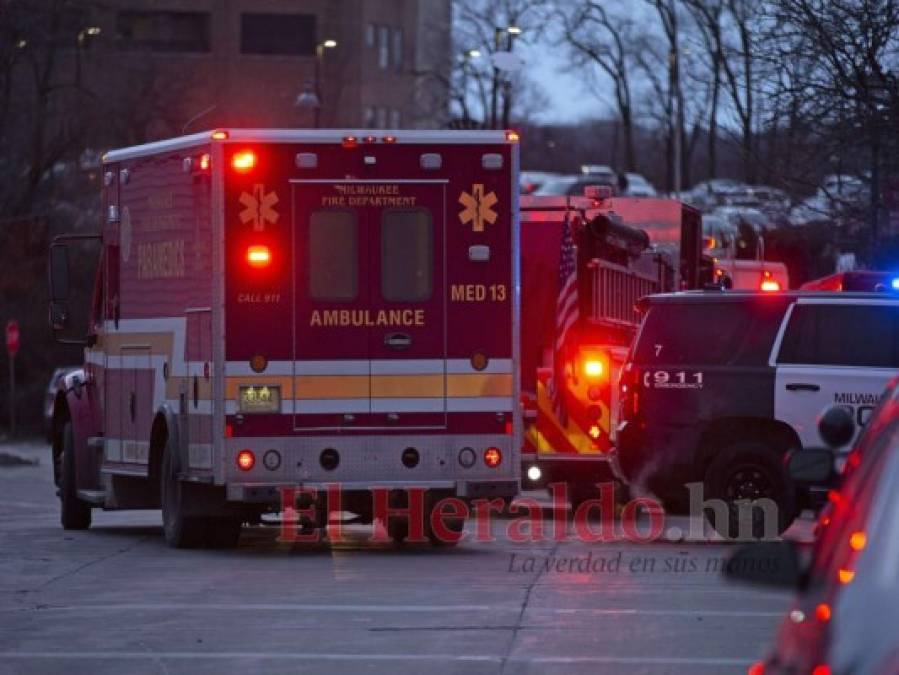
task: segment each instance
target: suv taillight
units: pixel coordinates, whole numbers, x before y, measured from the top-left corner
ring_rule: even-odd
[[[625,363],[622,369],[619,384],[619,400],[620,404],[619,421],[625,421],[634,419],[637,415],[639,411],[639,370],[635,364],[629,361]]]

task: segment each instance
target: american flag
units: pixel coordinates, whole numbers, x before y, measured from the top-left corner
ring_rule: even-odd
[[[559,268],[559,291],[556,312],[556,332],[555,353],[559,353],[563,346],[568,332],[576,322],[579,316],[576,265],[576,252],[569,219],[567,215],[562,224],[562,233]]]
[[[562,234],[559,267],[559,291],[556,312],[556,337],[553,358],[555,379],[552,394],[552,398],[556,412],[560,419],[564,419],[565,413],[562,394],[565,381],[564,367],[565,357],[563,350],[568,332],[577,321],[579,315],[576,264],[576,248],[574,244],[570,219],[567,214],[562,224]]]

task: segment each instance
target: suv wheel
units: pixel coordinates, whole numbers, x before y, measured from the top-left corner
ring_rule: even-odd
[[[712,508],[706,508],[704,515],[716,531],[728,540],[749,536],[756,540],[772,534],[780,535],[790,526],[796,514],[796,500],[795,489],[784,470],[781,456],[765,444],[756,442],[735,443],[717,454],[707,470],[705,478],[705,499],[713,498],[725,502],[727,509],[727,517],[723,518]],[[755,504],[760,499],[772,500],[776,508],[776,514],[766,511],[765,505]],[[773,519],[777,522],[769,525],[766,521]]]

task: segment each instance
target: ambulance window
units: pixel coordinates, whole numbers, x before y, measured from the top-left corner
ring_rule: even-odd
[[[433,259],[433,228],[430,212],[423,209],[412,210],[387,210],[383,212],[381,226],[381,290],[383,299],[391,301],[423,301],[429,299],[432,293]]]
[[[314,211],[310,217],[307,266],[309,277],[309,295],[313,300],[351,300],[356,298],[358,291],[358,228],[355,213],[351,211],[333,210]]]

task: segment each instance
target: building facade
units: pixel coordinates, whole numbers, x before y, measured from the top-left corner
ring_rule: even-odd
[[[410,128],[442,128],[448,120],[446,84],[451,64],[451,0],[106,0],[86,5],[77,18],[78,48],[74,58],[83,86],[97,93],[107,115],[135,125],[134,137],[153,138],[218,126],[295,127]]]

